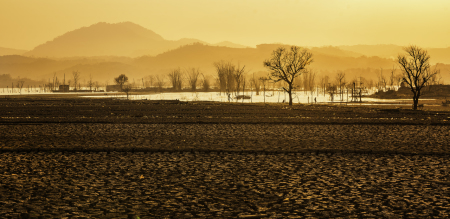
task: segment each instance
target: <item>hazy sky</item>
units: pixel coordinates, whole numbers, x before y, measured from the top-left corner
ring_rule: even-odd
[[[27,50],[72,30],[100,22],[116,23],[126,21],[130,21],[152,30],[167,39],[194,38],[213,43],[227,40],[236,43],[252,46],[263,43],[281,43],[305,46],[375,44],[418,45],[424,47],[450,47],[450,1],[446,0],[278,0],[0,0],[0,47],[23,49]]]

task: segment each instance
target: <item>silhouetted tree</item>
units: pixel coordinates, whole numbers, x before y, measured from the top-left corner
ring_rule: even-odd
[[[256,94],[257,95],[259,95],[260,89],[260,81],[257,77],[256,79],[254,74],[253,72],[253,76],[251,80],[251,85],[252,83],[255,88]]]
[[[262,81],[263,85],[264,93],[263,92],[264,98],[264,102],[265,104],[265,100],[266,94],[265,96],[266,86],[266,81],[271,80],[269,78],[265,77],[261,77],[260,76],[259,81]]]
[[[99,92],[100,83],[97,81],[94,82],[94,86],[97,92],[98,90]]]
[[[381,67],[380,70],[380,74],[378,76],[378,82],[379,90],[385,90],[387,85],[387,81],[385,77],[384,77],[382,73],[383,69]]]
[[[129,93],[132,89],[132,85],[127,83],[128,84],[124,84],[122,90],[122,91],[126,93],[127,99],[128,101],[129,97]]]
[[[342,88],[345,84],[345,73],[343,72],[338,72],[338,74],[336,76],[336,80],[338,84],[339,88],[339,92],[341,100],[342,102],[343,98],[343,92]]]
[[[418,101],[421,95],[421,90],[432,77],[438,73],[437,69],[432,70],[429,63],[430,57],[426,50],[420,48],[412,45],[405,48],[404,49],[408,55],[398,55],[397,60],[403,73],[403,81],[407,83],[411,90],[413,94],[413,109],[417,110]]]
[[[17,82],[17,86],[19,90],[20,95],[25,81],[24,80],[20,80]]]
[[[192,91],[196,91],[199,75],[201,74],[198,68],[192,68],[187,70],[187,77],[189,85]]]
[[[210,83],[209,78],[205,77],[203,73],[202,76],[203,77],[202,84],[202,88],[204,92],[209,91],[210,87]]]
[[[230,62],[221,61],[219,62],[215,62],[214,65],[216,68],[217,74],[217,78],[219,86],[220,92],[225,91],[228,93],[234,91],[235,89],[235,66]]]
[[[89,85],[89,90],[92,91],[92,87],[94,86],[94,82],[91,73],[89,76],[89,81],[87,83],[88,87]]]
[[[128,77],[124,74],[119,75],[117,78],[114,78],[116,84],[120,86],[120,90],[123,91],[123,86],[127,81],[128,83]]]
[[[156,84],[158,88],[158,89],[160,92],[165,84],[165,81],[164,76],[158,75],[156,77],[155,75]]]
[[[288,88],[283,88],[289,95],[289,105],[292,105],[292,91],[294,84],[294,79],[302,74],[302,73],[307,71],[305,67],[312,63],[312,54],[305,49],[301,50],[301,48],[296,46],[291,46],[289,50],[282,47],[280,47],[274,51],[270,60],[264,61],[264,66],[271,70],[270,74],[271,78],[274,82],[283,81],[287,82]]]
[[[79,84],[79,80],[80,74],[78,71],[74,71],[72,72],[74,85],[75,90],[77,90],[77,85]]]
[[[244,79],[244,71],[245,67],[244,65],[241,69],[239,65],[238,66],[234,68],[233,76],[234,76],[236,92],[236,96],[239,95],[240,86]]]
[[[171,71],[168,76],[174,90],[176,90],[181,91],[182,87],[182,73],[180,68],[179,68]]]

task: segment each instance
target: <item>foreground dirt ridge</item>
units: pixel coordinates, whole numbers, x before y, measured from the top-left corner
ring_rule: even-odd
[[[199,153],[60,153],[37,152],[39,153],[0,153],[0,215],[13,218],[31,218],[35,217],[56,218],[73,217],[96,218],[298,218],[308,217],[321,218],[349,217],[380,218],[419,218],[426,217],[447,218],[450,214],[450,192],[449,177],[450,165],[448,157],[425,156],[341,154],[271,154]]]
[[[298,105],[290,107],[285,105],[202,103],[176,103],[137,101],[69,99],[45,99],[47,100],[0,101],[0,217],[11,218],[234,218],[333,218],[340,217],[379,218],[448,218],[450,214],[450,148],[448,141],[450,137],[449,112],[441,109],[417,111],[391,106],[367,107],[316,105]]]

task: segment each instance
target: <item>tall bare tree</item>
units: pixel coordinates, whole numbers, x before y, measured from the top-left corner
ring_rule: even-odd
[[[215,62],[214,65],[216,67],[217,75],[217,79],[220,91],[220,92],[225,91],[228,93],[235,91],[236,85],[236,80],[235,76],[236,68],[231,62],[219,61],[221,62]]]
[[[384,69],[380,68],[380,73],[378,77],[378,82],[380,91],[381,90],[386,90],[387,85],[388,83],[385,76],[383,76],[383,70]]]
[[[20,95],[25,81],[24,80],[20,80],[18,81],[17,82],[17,86],[19,90],[19,93]]]
[[[199,69],[197,68],[191,68],[186,70],[187,72],[187,79],[190,87],[192,91],[196,91],[197,87],[198,80],[200,75],[201,74]]]
[[[244,71],[245,67],[244,65],[241,69],[239,64],[238,66],[234,68],[234,74],[233,74],[235,81],[235,85],[236,96],[239,95],[240,86],[244,79]]]
[[[407,83],[410,88],[413,95],[413,109],[417,111],[418,102],[421,95],[421,90],[426,84],[434,75],[439,74],[437,69],[432,70],[429,63],[430,57],[427,52],[427,51],[416,46],[412,45],[405,48],[404,49],[408,55],[398,55],[397,60],[403,73],[403,81]]]
[[[283,88],[289,95],[289,105],[292,105],[292,90],[294,86],[294,79],[299,76],[303,73],[307,71],[305,67],[312,63],[312,54],[305,49],[302,50],[300,47],[295,46],[291,46],[289,50],[282,47],[280,47],[274,51],[270,60],[264,61],[264,66],[271,70],[270,75],[271,79],[275,82],[281,81],[285,81],[289,88]]]
[[[342,102],[343,98],[343,92],[342,88],[345,84],[345,73],[343,72],[338,72],[338,74],[336,76],[336,80],[339,88],[339,92],[341,100]]]
[[[78,71],[73,71],[72,73],[73,77],[73,81],[75,86],[74,85],[75,89],[76,90],[77,90],[77,86],[79,83],[80,76],[80,72]]]
[[[203,74],[201,74],[203,79],[202,80],[202,88],[204,92],[209,91],[210,87],[210,83],[209,78],[205,77],[205,75]]]
[[[396,70],[395,65],[391,71],[391,73],[389,79],[389,84],[391,88],[394,86],[396,80],[395,79],[395,72]]]
[[[159,91],[161,92],[162,89],[165,84],[165,80],[164,76],[160,75],[156,75],[155,77],[156,83],[157,86]]]
[[[257,77],[256,79],[254,74],[253,72],[253,76],[251,80],[251,84],[255,87],[256,95],[259,95],[260,89],[260,81]]]
[[[87,84],[89,87],[90,91],[92,91],[92,86],[93,88],[94,84],[93,78],[91,73],[89,76],[89,80]]]
[[[180,68],[179,68],[172,70],[168,75],[168,76],[174,90],[181,91],[182,87],[182,82],[183,84],[182,77],[182,72]]]

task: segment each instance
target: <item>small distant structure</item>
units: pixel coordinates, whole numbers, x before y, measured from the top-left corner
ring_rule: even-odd
[[[69,92],[69,85],[59,85],[59,87],[58,91],[61,92]]]
[[[107,85],[106,88],[106,92],[116,91],[119,92],[121,91],[120,86],[121,85]]]

